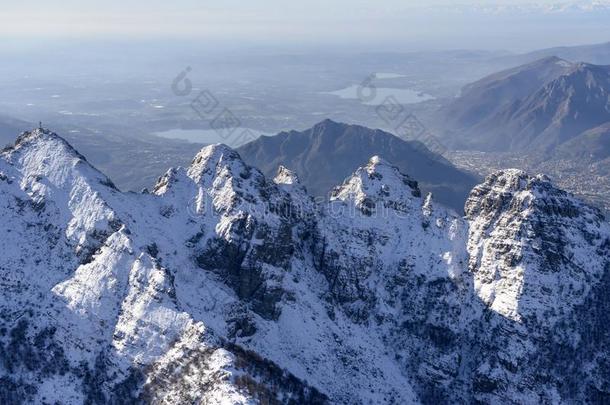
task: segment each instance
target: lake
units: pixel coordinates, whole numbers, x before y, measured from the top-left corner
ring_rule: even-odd
[[[362,88],[360,91],[363,97],[362,102],[368,105],[380,105],[389,97],[393,97],[401,104],[413,104],[435,99],[434,97],[425,93],[409,89],[377,87],[374,95],[370,92],[368,88]],[[360,85],[352,85],[343,89],[324,93],[337,96],[343,99],[359,99],[359,91]]]

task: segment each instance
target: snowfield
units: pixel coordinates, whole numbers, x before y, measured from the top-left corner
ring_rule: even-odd
[[[229,404],[284,403],[300,404],[527,403],[606,402],[610,400],[610,297],[610,227],[599,212],[553,186],[547,178],[510,170],[494,173],[470,193],[464,218],[434,202],[434,196],[422,196],[417,182],[377,155],[335,189],[329,202],[316,204],[289,168],[280,167],[273,181],[243,162],[236,152],[222,144],[203,148],[188,168],[171,169],[161,176],[151,193],[123,193],[60,137],[45,129],[23,133],[13,146],[0,153],[0,403],[184,403]]]

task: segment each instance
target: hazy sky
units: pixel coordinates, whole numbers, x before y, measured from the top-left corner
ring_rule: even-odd
[[[590,1],[437,1],[382,0],[378,1],[344,0],[312,0],[302,1],[260,0],[256,1],[158,0],[130,0],[78,1],[23,0],[0,5],[0,35],[7,39],[66,38],[115,38],[126,39],[187,38],[250,44],[315,44],[337,45],[346,44],[356,47],[380,47],[389,49],[454,48],[497,48],[523,50],[549,46],[610,41],[610,0]]]

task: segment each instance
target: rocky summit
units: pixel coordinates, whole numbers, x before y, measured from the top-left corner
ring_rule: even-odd
[[[421,192],[418,182],[377,155],[334,189],[328,202],[316,203],[289,168],[281,167],[272,181],[242,161],[238,153],[223,145],[205,146],[187,168],[169,169],[149,193],[123,193],[58,135],[40,128],[23,134],[0,154],[0,402],[4,404],[39,403],[62,404],[100,403],[300,404],[609,403],[610,395],[610,226],[600,212],[552,185],[548,178],[510,169],[492,174],[470,192],[463,217],[436,203],[433,196]]]

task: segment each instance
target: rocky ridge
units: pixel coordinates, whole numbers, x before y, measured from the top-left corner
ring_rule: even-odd
[[[553,186],[548,179],[511,169],[493,174],[471,192],[463,218],[422,195],[417,182],[377,156],[334,189],[329,203],[316,204],[289,169],[281,168],[273,181],[243,162],[236,152],[221,144],[203,148],[188,168],[169,169],[149,194],[123,193],[57,135],[41,129],[26,133],[0,155],[0,231],[4,255],[0,255],[0,311],[3,320],[0,332],[0,398],[3,403],[43,402],[84,403],[397,403],[536,403],[577,402],[604,403],[610,393],[609,318],[610,227],[599,212]]]

